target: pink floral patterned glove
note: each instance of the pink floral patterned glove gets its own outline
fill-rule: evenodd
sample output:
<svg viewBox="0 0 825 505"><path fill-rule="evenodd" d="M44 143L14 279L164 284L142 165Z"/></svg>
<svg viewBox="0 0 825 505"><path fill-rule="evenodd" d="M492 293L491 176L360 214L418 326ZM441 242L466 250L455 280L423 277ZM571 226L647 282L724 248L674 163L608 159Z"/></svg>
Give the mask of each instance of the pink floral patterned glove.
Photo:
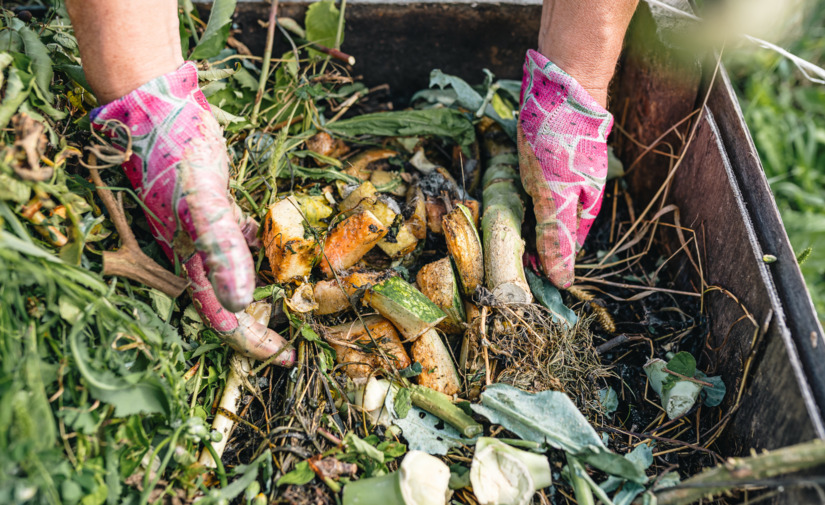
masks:
<svg viewBox="0 0 825 505"><path fill-rule="evenodd" d="M606 141L613 123L612 115L596 102L584 88L569 75L536 51L529 50L527 54L523 77L518 132L518 142L521 178L526 191L533 199L537 221L536 234L539 257L544 274L558 287L564 289L573 284L575 256L582 245L600 209L607 168L607 150Z"/></svg>
<svg viewBox="0 0 825 505"><path fill-rule="evenodd" d="M282 337L241 311L251 302L255 283L253 260L247 244L255 245L258 225L253 219L244 216L228 193L228 160L224 138L204 96L198 87L197 69L193 63L186 63L176 71L155 79L117 100L94 110L91 115L94 128L107 134L118 148L125 150L131 137L132 154L122 167L144 205L151 231L171 261L177 258L183 266L190 283L190 293L203 321L219 333L232 348L250 358L265 359L279 351L286 343ZM286 349L275 362L286 365L293 364L295 357L294 349Z"/></svg>

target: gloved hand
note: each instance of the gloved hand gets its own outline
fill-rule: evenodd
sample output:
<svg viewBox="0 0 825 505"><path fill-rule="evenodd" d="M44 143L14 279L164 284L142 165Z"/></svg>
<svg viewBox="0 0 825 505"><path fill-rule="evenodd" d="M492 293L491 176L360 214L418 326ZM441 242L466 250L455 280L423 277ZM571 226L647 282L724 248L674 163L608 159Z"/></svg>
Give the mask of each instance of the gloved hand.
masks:
<svg viewBox="0 0 825 505"><path fill-rule="evenodd" d="M186 63L176 71L154 79L121 98L94 110L91 115L94 128L108 135L115 146L125 151L131 139L131 155L122 167L144 205L145 213L153 235L172 262L176 259L182 264L190 282L190 294L203 321L219 333L231 347L247 357L265 360L287 344L282 337L241 311L252 301L255 279L253 260L247 244L256 246L258 225L254 220L243 215L228 193L228 160L224 138L204 96L198 87L197 69L193 63ZM290 365L295 361L295 349L286 349L276 360L277 364Z"/></svg>
<svg viewBox="0 0 825 505"><path fill-rule="evenodd" d="M614 119L578 82L538 52L530 50L527 54L523 77L518 132L518 144L521 176L524 187L533 200L537 222L536 232L537 246L540 262L545 274L557 287L564 289L573 284L575 255L581 247L600 209L607 168L607 141Z"/></svg>

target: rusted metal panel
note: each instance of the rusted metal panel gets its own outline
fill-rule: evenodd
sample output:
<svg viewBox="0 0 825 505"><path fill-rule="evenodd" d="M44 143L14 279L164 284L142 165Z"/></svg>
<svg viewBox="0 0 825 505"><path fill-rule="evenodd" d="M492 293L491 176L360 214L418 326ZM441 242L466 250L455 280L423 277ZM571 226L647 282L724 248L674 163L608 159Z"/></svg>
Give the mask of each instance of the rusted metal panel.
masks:
<svg viewBox="0 0 825 505"><path fill-rule="evenodd" d="M781 307L789 333L786 338L790 339L797 352L805 381L810 387L810 393L819 411L820 426L818 430L820 437L825 437L825 430L821 423L825 415L825 334L816 314L812 301L805 288L805 282L773 198L755 147L745 124L742 113L728 77L723 69L710 92L708 106L716 113L719 138L730 160L732 173L742 189L742 198L753 224L754 239L764 253L775 256L777 260L766 267L774 289L771 295L774 299L774 303Z"/></svg>

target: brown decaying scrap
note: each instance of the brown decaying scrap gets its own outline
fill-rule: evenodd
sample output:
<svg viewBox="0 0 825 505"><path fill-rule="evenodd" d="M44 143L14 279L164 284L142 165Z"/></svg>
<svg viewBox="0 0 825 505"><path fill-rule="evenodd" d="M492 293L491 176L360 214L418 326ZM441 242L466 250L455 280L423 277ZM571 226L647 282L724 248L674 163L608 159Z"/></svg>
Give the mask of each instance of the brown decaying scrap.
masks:
<svg viewBox="0 0 825 505"><path fill-rule="evenodd" d="M417 378L418 384L450 396L458 393L460 389L460 381L451 354L435 329L429 329L414 342L411 347L411 353L415 361L421 364L423 371Z"/></svg>
<svg viewBox="0 0 825 505"><path fill-rule="evenodd" d="M365 289L395 274L395 271L376 272L361 270L354 270L339 275L340 285L336 279L324 280L317 282L314 287L314 296L319 308L315 311L315 315L326 315L341 312L351 307L349 298L360 290Z"/></svg>
<svg viewBox="0 0 825 505"><path fill-rule="evenodd" d="M324 156L339 158L349 152L349 147L340 139L335 139L326 132L320 132L307 139L305 143L308 150Z"/></svg>
<svg viewBox="0 0 825 505"><path fill-rule="evenodd" d="M374 162L397 156L398 152L392 150L380 148L376 148L365 151L354 156L350 159L344 161L345 169L342 171L347 174L358 178L363 181L369 180L372 174L372 171L369 166Z"/></svg>
<svg viewBox="0 0 825 505"><path fill-rule="evenodd" d="M431 232L438 234L443 234L443 225L442 220L448 212L445 202L440 198L431 197L424 200L426 220L426 224ZM455 199L450 202L453 208L460 204L465 206L470 212L474 225L478 226L480 209L479 202L475 200L459 200Z"/></svg>
<svg viewBox="0 0 825 505"><path fill-rule="evenodd" d="M297 201L292 195L273 204L264 219L263 245L268 258L275 282L282 283L309 275L318 252L317 244L311 235L307 238L304 222L304 218L299 208Z"/></svg>
<svg viewBox="0 0 825 505"><path fill-rule="evenodd" d="M411 216L406 222L412 233L417 239L422 240L426 238L427 230L427 212L425 198L420 187L413 185L408 188L406 199L407 206L413 209Z"/></svg>
<svg viewBox="0 0 825 505"><path fill-rule="evenodd" d="M401 369L410 366L411 361L402 344L396 329L389 321L380 316L370 316L363 318L363 323L357 320L351 323L347 323L327 328L323 332L325 338L336 352L336 360L339 365L347 364L342 368L350 378L365 378L375 374L376 370L382 369L386 370ZM378 344L382 351L393 363L388 363L378 350L374 348L373 341Z"/></svg>
<svg viewBox="0 0 825 505"><path fill-rule="evenodd" d="M482 285L484 274L483 257L480 240L474 225L459 205L443 218L442 225L449 252L455 263L461 282L464 296L472 296L476 289Z"/></svg>
<svg viewBox="0 0 825 505"><path fill-rule="evenodd" d="M336 224L327 236L324 247L324 256L321 261L321 270L327 278L332 276L333 270L338 271L346 269L354 265L387 234L388 230L375 215L369 211L365 210L350 216Z"/></svg>
<svg viewBox="0 0 825 505"><path fill-rule="evenodd" d="M577 299L586 303L595 316L604 331L611 335L616 333L616 328L614 320L607 309L601 305L599 301L596 300L595 296L588 292L575 286L571 286L567 291Z"/></svg>
<svg viewBox="0 0 825 505"><path fill-rule="evenodd" d="M457 321L451 316L456 309L454 305L463 301L455 299L455 292L453 268L450 259L445 257L440 260L424 265L419 271L416 277L416 283L419 290L448 315L437 327L446 333L459 334L463 332L462 321ZM464 312L462 306L457 312Z"/></svg>

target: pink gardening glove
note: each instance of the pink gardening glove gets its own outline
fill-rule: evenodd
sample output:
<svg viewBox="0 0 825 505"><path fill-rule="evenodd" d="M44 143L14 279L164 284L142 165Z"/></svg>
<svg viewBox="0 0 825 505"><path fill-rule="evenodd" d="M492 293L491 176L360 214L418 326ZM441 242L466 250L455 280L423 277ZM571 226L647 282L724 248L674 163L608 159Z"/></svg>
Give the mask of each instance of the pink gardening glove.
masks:
<svg viewBox="0 0 825 505"><path fill-rule="evenodd" d="M527 54L523 77L518 132L518 142L521 178L526 191L533 199L537 222L536 233L538 254L544 274L558 287L564 289L573 284L575 259L600 209L607 168L607 150L606 141L612 126L613 116L599 105L579 83L538 52L530 50Z"/></svg>
<svg viewBox="0 0 825 505"><path fill-rule="evenodd" d="M247 244L256 245L257 223L243 214L228 193L229 174L225 140L204 96L198 87L197 69L193 63L186 63L175 72L156 78L120 99L94 110L91 115L94 128L107 134L118 148L125 150L128 140L123 124L131 131L132 155L122 166L147 211L146 216L153 234L171 261L177 258L183 266L190 283L190 294L203 321L219 333L233 349L250 358L265 359L279 351L286 343L282 337L241 311L251 302L255 283L253 260ZM290 348L280 354L276 363L290 365L295 361L295 350Z"/></svg>

